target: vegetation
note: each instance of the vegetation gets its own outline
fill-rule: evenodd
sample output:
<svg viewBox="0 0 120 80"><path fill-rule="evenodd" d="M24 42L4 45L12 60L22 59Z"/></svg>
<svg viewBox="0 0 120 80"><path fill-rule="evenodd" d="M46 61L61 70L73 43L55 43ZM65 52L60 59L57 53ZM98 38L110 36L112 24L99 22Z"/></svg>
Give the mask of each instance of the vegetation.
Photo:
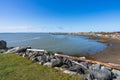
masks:
<svg viewBox="0 0 120 80"><path fill-rule="evenodd" d="M15 54L0 54L0 80L83 80L78 76L65 74L60 71L55 70L46 66L43 66L36 63L31 62L31 61L24 58Z"/></svg>

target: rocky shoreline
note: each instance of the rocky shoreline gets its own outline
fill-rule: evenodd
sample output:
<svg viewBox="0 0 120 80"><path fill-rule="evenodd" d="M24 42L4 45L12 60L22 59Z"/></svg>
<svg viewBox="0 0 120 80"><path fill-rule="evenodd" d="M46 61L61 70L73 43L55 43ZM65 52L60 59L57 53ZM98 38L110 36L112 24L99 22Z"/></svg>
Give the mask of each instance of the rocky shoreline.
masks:
<svg viewBox="0 0 120 80"><path fill-rule="evenodd" d="M55 69L60 70L64 73L77 75L84 78L86 80L120 80L120 70L115 69L111 68L98 64L93 64L88 62L84 62L77 60L75 60L63 57L59 57L55 55L57 53L51 54L53 53L48 52L45 50L37 49L33 49L30 47L13 47L9 48L6 47L2 48L3 52L1 51L3 54L8 54L12 53L17 54L35 62L44 66L53 67ZM84 57L79 57L81 60L86 58ZM5 43L5 41L1 41L1 43ZM6 45L7 47L7 44L2 44L4 45L0 45L1 46ZM120 69L120 65L116 65L119 66Z"/></svg>

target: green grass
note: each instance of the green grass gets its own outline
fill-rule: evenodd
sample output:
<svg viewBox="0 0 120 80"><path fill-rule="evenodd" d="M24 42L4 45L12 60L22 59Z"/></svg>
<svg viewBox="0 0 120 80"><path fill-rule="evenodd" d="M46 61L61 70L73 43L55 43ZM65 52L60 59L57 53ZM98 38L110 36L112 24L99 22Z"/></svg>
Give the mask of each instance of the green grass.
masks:
<svg viewBox="0 0 120 80"><path fill-rule="evenodd" d="M60 71L54 70L56 69L48 68L50 67L40 65L36 63L32 63L31 61L24 58L15 54L0 54L0 80L81 80L83 79L78 76L65 74Z"/></svg>

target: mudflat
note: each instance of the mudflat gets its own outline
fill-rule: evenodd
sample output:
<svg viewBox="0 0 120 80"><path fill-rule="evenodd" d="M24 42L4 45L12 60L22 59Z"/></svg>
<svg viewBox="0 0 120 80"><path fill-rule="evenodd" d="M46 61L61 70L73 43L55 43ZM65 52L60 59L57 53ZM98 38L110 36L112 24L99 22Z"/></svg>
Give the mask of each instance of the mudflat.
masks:
<svg viewBox="0 0 120 80"><path fill-rule="evenodd" d="M120 64L120 40L111 39L113 40L111 40L112 46L108 46L104 51L91 55L95 60L105 62L111 63Z"/></svg>

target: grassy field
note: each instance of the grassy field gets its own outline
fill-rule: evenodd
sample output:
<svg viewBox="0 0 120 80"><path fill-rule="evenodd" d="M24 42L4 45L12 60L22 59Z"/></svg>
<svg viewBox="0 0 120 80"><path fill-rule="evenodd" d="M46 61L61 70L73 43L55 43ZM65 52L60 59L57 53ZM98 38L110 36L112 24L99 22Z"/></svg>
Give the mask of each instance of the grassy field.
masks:
<svg viewBox="0 0 120 80"><path fill-rule="evenodd" d="M78 76L73 76L65 74L64 74L61 72L53 69L46 66L38 65L40 64L32 63L31 61L24 58L20 56L13 54L0 54L0 80L83 80Z"/></svg>

